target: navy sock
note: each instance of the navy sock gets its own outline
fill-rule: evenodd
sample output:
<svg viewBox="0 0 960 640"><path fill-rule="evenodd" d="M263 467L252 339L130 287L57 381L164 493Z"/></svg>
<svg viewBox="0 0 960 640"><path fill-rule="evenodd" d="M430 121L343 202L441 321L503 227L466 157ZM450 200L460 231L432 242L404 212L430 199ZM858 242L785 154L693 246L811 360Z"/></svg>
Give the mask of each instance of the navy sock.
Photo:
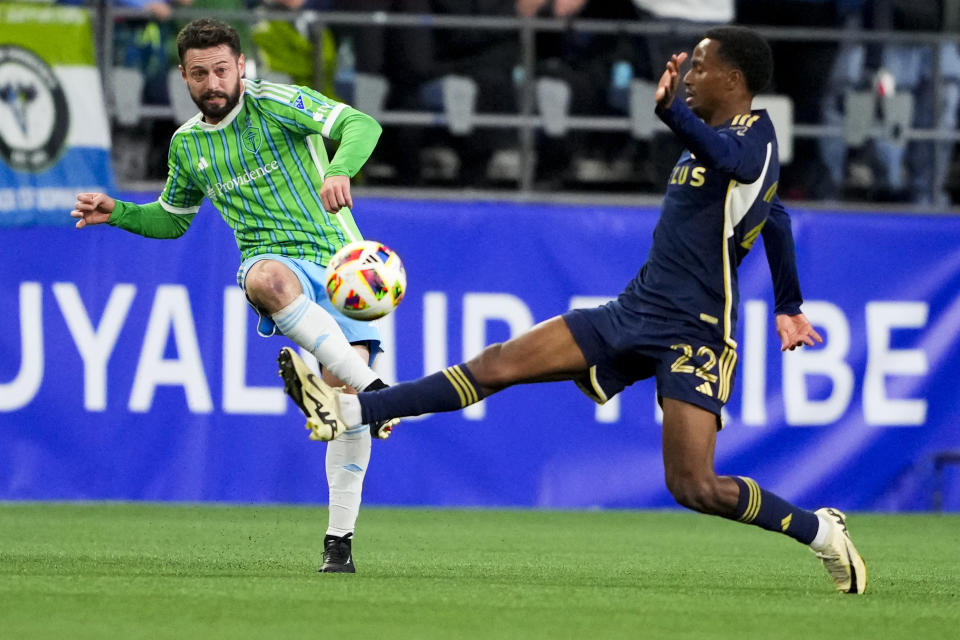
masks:
<svg viewBox="0 0 960 640"><path fill-rule="evenodd" d="M746 477L732 476L733 480L738 484L740 491L738 504L733 518L745 523L752 524L768 530L783 533L805 544L809 544L815 538L819 525L819 519L814 512L798 508L774 494L760 488L754 480Z"/></svg>
<svg viewBox="0 0 960 640"><path fill-rule="evenodd" d="M377 391L361 393L357 396L360 402L363 424L370 424L392 418L458 410L482 400L483 395L476 381L465 365L461 364L450 367L415 381L402 383Z"/></svg>

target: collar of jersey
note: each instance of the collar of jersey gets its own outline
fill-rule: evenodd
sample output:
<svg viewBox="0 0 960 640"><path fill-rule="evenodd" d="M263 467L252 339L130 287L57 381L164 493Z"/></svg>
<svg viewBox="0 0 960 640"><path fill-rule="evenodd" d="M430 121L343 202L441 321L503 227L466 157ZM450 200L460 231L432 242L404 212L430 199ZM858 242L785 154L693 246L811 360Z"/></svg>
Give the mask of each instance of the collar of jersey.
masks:
<svg viewBox="0 0 960 640"><path fill-rule="evenodd" d="M201 118L197 124L201 129L211 131L222 129L230 125L237 116L238 113L243 109L245 100L245 89L241 94L237 104L221 121L216 124L211 124L207 123Z"/></svg>

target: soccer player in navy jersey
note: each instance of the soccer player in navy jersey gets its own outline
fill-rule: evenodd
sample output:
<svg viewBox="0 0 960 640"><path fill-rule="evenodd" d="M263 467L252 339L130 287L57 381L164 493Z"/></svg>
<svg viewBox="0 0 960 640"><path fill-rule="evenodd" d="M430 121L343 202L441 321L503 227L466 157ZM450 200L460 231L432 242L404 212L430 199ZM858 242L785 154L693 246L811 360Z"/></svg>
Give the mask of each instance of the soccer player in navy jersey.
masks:
<svg viewBox="0 0 960 640"><path fill-rule="evenodd" d="M505 343L491 345L473 359L416 381L352 397L322 385L313 390L320 406L322 437L333 437L351 425L397 417L459 409L514 384L570 379L595 401L602 403L633 382L655 376L663 417L663 455L667 487L679 504L697 511L755 525L787 535L808 545L821 560L841 593L864 593L867 569L848 536L844 514L830 507L812 511L798 508L746 477L717 475L712 463L722 407L730 396L737 359L735 336L738 300L737 267L761 233L774 279L776 323L782 350L823 341L800 311L801 302L789 218L775 194L779 172L775 131L765 110L751 110L752 97L767 86L773 68L768 43L744 27L726 26L709 30L693 51L690 70L683 77L687 97L678 96L679 71L688 54L675 54L667 63L655 93L657 114L687 146L672 172L647 261L617 300L596 308L574 310L544 322Z"/></svg>

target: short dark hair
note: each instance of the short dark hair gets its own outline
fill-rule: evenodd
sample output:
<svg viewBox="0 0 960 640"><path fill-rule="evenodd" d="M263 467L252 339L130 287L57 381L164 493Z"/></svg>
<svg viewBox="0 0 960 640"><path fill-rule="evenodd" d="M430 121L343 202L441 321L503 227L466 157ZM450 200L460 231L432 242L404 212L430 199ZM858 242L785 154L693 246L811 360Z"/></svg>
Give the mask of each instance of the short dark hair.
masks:
<svg viewBox="0 0 960 640"><path fill-rule="evenodd" d="M213 47L226 43L237 57L241 54L241 46L237 31L228 24L209 18L199 18L188 23L179 33L177 37L177 45L179 60L183 64L185 52L189 49L201 49Z"/></svg>
<svg viewBox="0 0 960 640"><path fill-rule="evenodd" d="M771 80L773 69L773 59L770 47L766 40L752 29L739 26L721 26L710 29L705 33L705 37L718 42L719 46L717 50L719 57L725 62L743 73L748 91L754 95L767 88Z"/></svg>

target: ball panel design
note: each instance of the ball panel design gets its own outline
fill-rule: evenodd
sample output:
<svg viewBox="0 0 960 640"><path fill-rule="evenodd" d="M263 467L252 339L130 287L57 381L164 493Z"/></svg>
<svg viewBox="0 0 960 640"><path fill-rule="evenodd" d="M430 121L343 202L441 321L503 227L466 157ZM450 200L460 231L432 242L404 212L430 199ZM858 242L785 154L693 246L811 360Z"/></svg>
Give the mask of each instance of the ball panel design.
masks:
<svg viewBox="0 0 960 640"><path fill-rule="evenodd" d="M386 246L378 242L365 240L345 245L332 258L327 266L325 288L328 296L335 308L350 317L363 320L372 320L390 313L403 298L406 287L406 276L400 257Z"/></svg>

